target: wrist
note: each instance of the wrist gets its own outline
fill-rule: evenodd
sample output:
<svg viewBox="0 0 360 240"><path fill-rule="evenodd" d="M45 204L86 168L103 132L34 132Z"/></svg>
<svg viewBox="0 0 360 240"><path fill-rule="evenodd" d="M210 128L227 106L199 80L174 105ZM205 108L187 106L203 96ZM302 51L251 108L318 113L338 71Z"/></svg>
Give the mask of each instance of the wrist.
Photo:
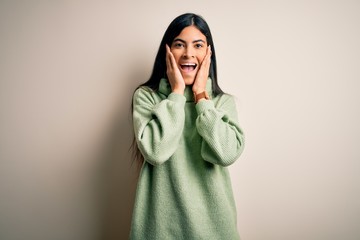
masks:
<svg viewBox="0 0 360 240"><path fill-rule="evenodd" d="M194 102L197 103L202 100L209 100L210 98L206 90L203 91L198 93L194 92Z"/></svg>
<svg viewBox="0 0 360 240"><path fill-rule="evenodd" d="M192 87L193 94L194 93L198 94L205 91L206 91L206 85L207 81L205 80L196 79Z"/></svg>
<svg viewBox="0 0 360 240"><path fill-rule="evenodd" d="M179 88L175 88L171 90L173 91L171 92L179 94L184 95L184 89Z"/></svg>
<svg viewBox="0 0 360 240"><path fill-rule="evenodd" d="M192 92L195 94L196 95L206 91L205 89L200 89Z"/></svg>

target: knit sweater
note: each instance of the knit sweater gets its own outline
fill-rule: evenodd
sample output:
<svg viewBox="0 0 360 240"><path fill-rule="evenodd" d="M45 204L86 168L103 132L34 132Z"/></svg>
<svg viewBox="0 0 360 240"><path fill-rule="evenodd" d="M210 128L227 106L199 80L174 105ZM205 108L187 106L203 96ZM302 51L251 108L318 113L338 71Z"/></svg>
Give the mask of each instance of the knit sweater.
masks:
<svg viewBox="0 0 360 240"><path fill-rule="evenodd" d="M139 177L134 208L130 235L130 239L137 240L170 240L174 239L195 240L233 240L240 239L236 224L236 209L228 170L226 166L230 165L239 158L244 146L244 136L238 124L236 108L234 98L227 94L221 94L215 97L212 94L211 79L208 79L206 89L212 100L203 100L195 104L191 87L187 85L184 95L171 92L171 87L167 79L161 79L158 90L154 91L147 87L142 87L136 90L133 97L133 121L135 136L139 149L144 157L144 162Z"/></svg>

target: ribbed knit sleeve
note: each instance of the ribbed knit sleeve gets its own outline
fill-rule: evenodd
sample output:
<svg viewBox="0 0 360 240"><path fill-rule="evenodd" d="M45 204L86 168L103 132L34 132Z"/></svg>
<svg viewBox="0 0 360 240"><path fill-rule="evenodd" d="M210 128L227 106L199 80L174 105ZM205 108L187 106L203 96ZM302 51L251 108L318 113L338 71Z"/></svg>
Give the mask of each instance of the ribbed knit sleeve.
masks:
<svg viewBox="0 0 360 240"><path fill-rule="evenodd" d="M159 102L158 96L154 94L151 90L143 87L136 90L133 97L133 119L135 136L139 149L147 162L153 165L158 165L163 163L169 159L173 154L178 146L179 141L181 137L184 126L185 116L184 107L186 99L183 95L172 93L165 99L164 99Z"/></svg>
<svg viewBox="0 0 360 240"><path fill-rule="evenodd" d="M201 152L202 156L206 161L223 166L227 166L230 165L236 161L242 152L244 147L244 135L238 123L236 107L235 102L233 97L224 93L215 106L213 101L207 100L200 101L196 106L198 116L196 120L196 128L203 140L201 147Z"/></svg>

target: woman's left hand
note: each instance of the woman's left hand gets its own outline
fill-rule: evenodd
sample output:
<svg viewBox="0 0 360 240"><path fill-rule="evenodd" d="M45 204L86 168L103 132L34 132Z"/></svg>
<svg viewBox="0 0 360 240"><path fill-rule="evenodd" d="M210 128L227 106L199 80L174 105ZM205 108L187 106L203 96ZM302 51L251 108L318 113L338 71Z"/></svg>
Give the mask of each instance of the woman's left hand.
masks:
<svg viewBox="0 0 360 240"><path fill-rule="evenodd" d="M192 91L196 94L200 93L206 90L206 83L208 79L211 60L211 49L210 44L207 48L207 51L205 56L200 66L196 76L195 79L192 89Z"/></svg>

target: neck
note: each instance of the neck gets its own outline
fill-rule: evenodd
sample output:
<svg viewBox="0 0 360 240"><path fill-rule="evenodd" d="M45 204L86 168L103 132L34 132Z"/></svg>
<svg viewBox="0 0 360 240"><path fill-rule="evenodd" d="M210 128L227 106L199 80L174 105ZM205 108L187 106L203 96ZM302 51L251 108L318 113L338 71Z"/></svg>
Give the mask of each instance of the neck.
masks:
<svg viewBox="0 0 360 240"><path fill-rule="evenodd" d="M163 77L160 81L159 86L159 93L163 94L166 96L168 96L172 91L171 86L168 80L164 78ZM189 102L194 102L194 96L192 90L192 85L186 85L185 89L184 90L184 95L188 103ZM206 86L206 90L208 94L208 95L212 97L212 80L209 78L208 78Z"/></svg>

